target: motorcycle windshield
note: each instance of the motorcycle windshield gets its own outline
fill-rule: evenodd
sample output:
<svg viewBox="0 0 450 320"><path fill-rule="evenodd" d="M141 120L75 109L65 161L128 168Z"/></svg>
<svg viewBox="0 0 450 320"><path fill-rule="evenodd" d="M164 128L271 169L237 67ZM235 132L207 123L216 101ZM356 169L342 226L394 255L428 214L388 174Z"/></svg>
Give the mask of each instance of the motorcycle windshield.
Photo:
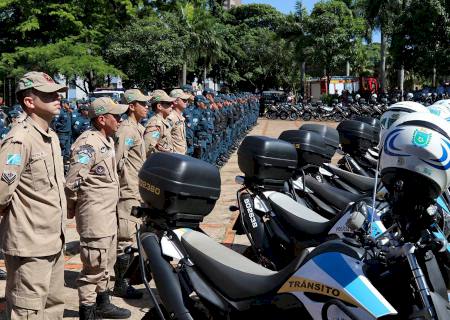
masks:
<svg viewBox="0 0 450 320"><path fill-rule="evenodd" d="M300 300L304 300L305 293L310 293L319 294L343 301L349 304L362 309L375 318L398 314L392 306L369 281L362 271L362 262L338 252L326 252L313 257L302 266L283 286L278 292L280 293L289 292L297 296ZM304 303L305 307L308 307L308 303Z"/></svg>

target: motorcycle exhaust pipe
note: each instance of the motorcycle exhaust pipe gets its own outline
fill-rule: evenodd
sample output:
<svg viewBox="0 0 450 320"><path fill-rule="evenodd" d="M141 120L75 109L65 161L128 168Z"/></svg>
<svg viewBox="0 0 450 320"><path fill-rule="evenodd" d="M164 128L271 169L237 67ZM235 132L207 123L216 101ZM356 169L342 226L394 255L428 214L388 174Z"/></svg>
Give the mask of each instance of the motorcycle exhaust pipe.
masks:
<svg viewBox="0 0 450 320"><path fill-rule="evenodd" d="M170 263L164 259L158 239L156 235L152 233L143 233L140 238L141 246L149 264L151 272L163 304L172 317L178 320L194 320L184 304L183 297L179 280Z"/></svg>

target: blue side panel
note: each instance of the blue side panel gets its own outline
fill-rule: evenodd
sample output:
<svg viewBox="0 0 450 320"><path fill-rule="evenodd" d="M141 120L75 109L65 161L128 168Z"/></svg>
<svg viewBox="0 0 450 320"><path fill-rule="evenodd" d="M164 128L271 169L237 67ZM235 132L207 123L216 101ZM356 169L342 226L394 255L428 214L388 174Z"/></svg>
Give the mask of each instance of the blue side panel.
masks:
<svg viewBox="0 0 450 320"><path fill-rule="evenodd" d="M444 201L441 195L437 200L437 204L448 214L450 214L450 211Z"/></svg>
<svg viewBox="0 0 450 320"><path fill-rule="evenodd" d="M313 258L313 261L325 272L334 279L363 306L368 311L377 318L391 313L391 309L386 306L358 276L351 268L340 253L325 253Z"/></svg>

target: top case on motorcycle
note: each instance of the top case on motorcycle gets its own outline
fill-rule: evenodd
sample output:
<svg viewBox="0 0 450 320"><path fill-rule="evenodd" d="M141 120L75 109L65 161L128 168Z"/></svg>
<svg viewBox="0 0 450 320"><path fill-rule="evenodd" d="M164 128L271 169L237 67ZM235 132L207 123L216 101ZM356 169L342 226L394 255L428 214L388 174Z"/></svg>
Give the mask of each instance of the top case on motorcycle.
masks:
<svg viewBox="0 0 450 320"><path fill-rule="evenodd" d="M305 206L298 203L287 195L277 192L273 192L268 198L271 206L275 213L292 228L302 233L312 235L318 235L326 233L330 230L332 223L331 221L323 217Z"/></svg>
<svg viewBox="0 0 450 320"><path fill-rule="evenodd" d="M236 252L218 243L206 235L199 232L191 230L182 235L181 241L187 252L190 260L194 262L194 264L216 288L222 294L232 300L240 300L254 298L278 290L289 277L297 270L304 260L309 251L304 251L287 266L278 272L267 269Z"/></svg>

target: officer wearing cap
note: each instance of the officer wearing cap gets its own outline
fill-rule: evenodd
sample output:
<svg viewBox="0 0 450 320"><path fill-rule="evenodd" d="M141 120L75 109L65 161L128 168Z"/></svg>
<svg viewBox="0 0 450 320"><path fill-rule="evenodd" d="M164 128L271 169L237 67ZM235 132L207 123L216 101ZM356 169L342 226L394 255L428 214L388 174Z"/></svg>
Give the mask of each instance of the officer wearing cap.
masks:
<svg viewBox="0 0 450 320"><path fill-rule="evenodd" d="M116 207L119 200L119 179L117 171L114 142L112 136L118 131L120 115L128 110L128 105L118 105L110 97L102 97L94 100L87 111L93 127L85 132L73 143L71 154L69 171L66 178L66 190L68 218L76 217L77 230L80 236L80 256L82 264L82 269L77 280L79 299L79 311L80 319L96 319L96 315L103 318L125 319L131 316L130 310L117 307L111 303L108 291L110 276L113 272L113 267L116 260L117 240L117 218Z"/></svg>
<svg viewBox="0 0 450 320"><path fill-rule="evenodd" d="M209 159L207 151L210 146L212 132L210 128L211 117L209 113L209 101L202 95L197 95L194 100L195 106L195 119L196 126L194 134L195 135L196 143L194 153L194 157L198 158L207 162Z"/></svg>
<svg viewBox="0 0 450 320"><path fill-rule="evenodd" d="M171 132L174 151L176 153L182 154L186 154L187 150L185 119L182 113L185 111L188 101L191 97L191 94L184 93L182 89L175 89L171 91L170 96L176 99L173 104L173 109L168 118L172 123L172 130Z"/></svg>
<svg viewBox="0 0 450 320"><path fill-rule="evenodd" d="M142 293L130 286L128 279L123 278L131 260L131 255L124 252L125 248L135 243L136 226L139 226L141 221L131 215L132 208L141 206L142 201L139 193L138 182L138 174L146 158L146 151L143 137L145 129L139 122L146 116L148 108L147 103L152 97L146 96L138 89L130 89L124 92L124 101L128 104L127 119L123 120L116 134L116 157L120 186L120 197L117 208L118 214L118 240L117 261L115 265L115 278L114 295L129 299L138 299L142 297Z"/></svg>
<svg viewBox="0 0 450 320"><path fill-rule="evenodd" d="M88 105L85 103L83 103L78 106L78 112L76 115L72 128L72 138L74 142L82 133L90 128L90 120L88 116Z"/></svg>
<svg viewBox="0 0 450 320"><path fill-rule="evenodd" d="M64 256L62 251L64 244L63 215L66 211L66 199L64 193L64 179L63 166L58 138L55 132L49 128L52 118L60 113L60 100L58 92L66 91L67 87L57 83L47 74L40 72L27 72L18 82L16 92L17 98L27 115L26 119L13 127L0 146L0 205L2 248L8 273L5 292L7 303L7 319L62 319L64 308Z"/></svg>
<svg viewBox="0 0 450 320"><path fill-rule="evenodd" d="M145 141L147 157L154 152L174 152L171 133L171 123L169 119L167 119L172 109L173 102L177 99L170 97L164 90L155 90L152 94L152 108L155 114L148 122L144 133L144 141Z"/></svg>
<svg viewBox="0 0 450 320"><path fill-rule="evenodd" d="M73 122L72 111L67 100L61 100L61 106L62 106L60 114L55 117L52 124L52 128L55 130L58 135L62 152L63 157L65 162L69 160L70 156L70 149L72 141L72 124Z"/></svg>

